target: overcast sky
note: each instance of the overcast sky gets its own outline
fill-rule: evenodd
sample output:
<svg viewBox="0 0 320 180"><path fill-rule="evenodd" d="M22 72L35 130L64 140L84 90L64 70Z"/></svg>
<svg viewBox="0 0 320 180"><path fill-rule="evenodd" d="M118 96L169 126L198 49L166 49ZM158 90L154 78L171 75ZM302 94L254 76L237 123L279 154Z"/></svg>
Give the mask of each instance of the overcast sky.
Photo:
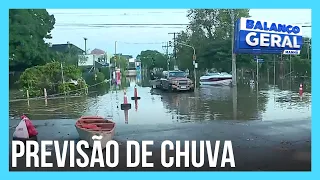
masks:
<svg viewBox="0 0 320 180"><path fill-rule="evenodd" d="M163 43L172 39L174 36L167 33L178 32L185 29L185 26L167 26L160 28L153 28L149 26L141 27L88 27L88 24L163 24L186 24L190 21L186 18L187 9L172 9L168 10L158 9L47 9L50 14L54 14L56 20L56 24L52 34L53 38L49 41L54 44L64 44L69 42L83 49L84 49L84 37L87 37L87 49L93 50L95 48L101 49L109 53L115 53L115 41L117 41L117 53L129 54L135 56L139 54L142 50L150 49L165 52L162 47ZM262 20L277 22L311 24L311 10L303 9L252 9L249 14L254 18ZM303 34L307 36L311 36L311 28L303 28Z"/></svg>

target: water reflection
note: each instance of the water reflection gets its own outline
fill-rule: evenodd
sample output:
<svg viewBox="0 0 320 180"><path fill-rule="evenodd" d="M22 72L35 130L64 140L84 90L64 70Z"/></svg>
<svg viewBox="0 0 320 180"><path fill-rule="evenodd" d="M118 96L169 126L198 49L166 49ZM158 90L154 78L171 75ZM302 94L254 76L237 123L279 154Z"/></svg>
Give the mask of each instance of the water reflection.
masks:
<svg viewBox="0 0 320 180"><path fill-rule="evenodd" d="M288 90L284 90L276 86L263 83L259 83L259 86L250 84L240 85L236 87L209 86L199 88L197 92L173 93L164 92L147 87L143 87L144 84L148 84L146 78L141 78L141 86L139 86L139 78L134 77L130 78L123 78L122 86L115 87L106 86L102 93L92 91L89 97L85 97L81 96L72 98L48 99L47 106L43 100L38 100L30 101L30 108L25 101L10 102L10 117L18 117L23 113L29 114L32 119L48 119L77 118L83 115L98 115L106 117L112 117L116 123L125 124L143 124L171 123L196 121L219 120L273 120L305 118L311 117L311 94L306 91L301 99L298 93L298 88L292 91ZM124 96L123 90L126 90L129 102L135 107L122 113L119 105L123 103ZM129 99L134 95L134 88L137 84L137 91L142 100L133 100Z"/></svg>
<svg viewBox="0 0 320 180"><path fill-rule="evenodd" d="M233 110L233 119L237 120L235 119L237 119L237 113L238 115L237 111L238 107L237 106L238 101L237 100L238 96L237 98L238 94L237 96L237 86L236 86L232 88L232 96Z"/></svg>
<svg viewBox="0 0 320 180"><path fill-rule="evenodd" d="M129 110L124 110L125 122L125 124L128 124L129 114Z"/></svg>
<svg viewBox="0 0 320 180"><path fill-rule="evenodd" d="M139 110L138 109L138 100L137 99L133 101L135 101L135 111Z"/></svg>

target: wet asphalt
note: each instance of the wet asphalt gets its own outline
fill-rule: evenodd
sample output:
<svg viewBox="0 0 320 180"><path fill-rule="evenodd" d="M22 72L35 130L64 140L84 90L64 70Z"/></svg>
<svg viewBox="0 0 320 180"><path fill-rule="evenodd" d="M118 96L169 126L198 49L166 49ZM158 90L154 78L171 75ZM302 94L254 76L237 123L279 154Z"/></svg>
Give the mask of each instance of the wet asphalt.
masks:
<svg viewBox="0 0 320 180"><path fill-rule="evenodd" d="M135 170L150 171L178 171L187 170L210 171L221 171L225 170L242 171L311 171L311 123L310 119L296 119L294 120L284 120L279 122L239 121L215 121L199 123L172 124L150 125L143 126L137 125L119 125L116 129L116 134L114 138L120 145L120 165L116 168L73 168L69 167L61 168L36 168L37 171L75 171L79 170L90 171L126 171L131 170L125 167L126 157L126 140L135 140L140 142L144 140L154 140L154 146L150 148L154 154L150 160L155 163L155 169L137 167ZM163 168L160 163L160 144L165 140L178 141L191 140L207 140L214 141L218 140L222 141L231 139L234 152L236 167L232 168L228 165L224 168L219 167L215 168L210 168L206 162L204 167L200 168L195 168L191 167L187 169L183 168ZM33 121L39 133L38 140L72 140L79 140L78 135L74 126L75 120L48 120L44 121ZM26 168L24 158L19 159L18 168L10 168L10 170L16 171L35 170L35 168ZM221 161L222 150L220 148L218 163ZM10 121L12 127L18 122ZM10 129L10 134L13 134L13 128ZM50 159L54 162L53 155ZM174 155L174 153L169 153L169 155Z"/></svg>

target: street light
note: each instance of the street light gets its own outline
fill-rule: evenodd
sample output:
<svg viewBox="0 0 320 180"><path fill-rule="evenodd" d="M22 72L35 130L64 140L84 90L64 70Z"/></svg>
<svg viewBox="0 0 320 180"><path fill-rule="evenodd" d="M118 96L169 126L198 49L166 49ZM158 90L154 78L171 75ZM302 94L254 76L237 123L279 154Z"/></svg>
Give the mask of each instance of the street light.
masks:
<svg viewBox="0 0 320 180"><path fill-rule="evenodd" d="M196 89L196 83L197 85L196 81L197 83L196 76L196 67L197 69L196 64L196 52L194 47L185 43L186 42L180 43L182 42L174 42L175 44L179 44L184 46L189 47L193 49L193 59L194 71L194 75L195 81L194 84Z"/></svg>

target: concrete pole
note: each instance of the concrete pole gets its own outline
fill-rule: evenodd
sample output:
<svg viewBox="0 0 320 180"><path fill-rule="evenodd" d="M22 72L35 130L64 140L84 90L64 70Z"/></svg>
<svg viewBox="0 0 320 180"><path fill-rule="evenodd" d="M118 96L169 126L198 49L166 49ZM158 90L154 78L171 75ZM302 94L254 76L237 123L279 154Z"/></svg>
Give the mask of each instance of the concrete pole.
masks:
<svg viewBox="0 0 320 180"><path fill-rule="evenodd" d="M256 82L257 80L256 84L260 83L259 82L259 67L258 56L256 56L257 60L256 58Z"/></svg>
<svg viewBox="0 0 320 180"><path fill-rule="evenodd" d="M234 17L235 19L234 14L234 10L232 9L231 8L230 12L232 27L232 85L235 86L237 85L237 81L236 66L236 54L234 52L234 32L235 34L234 27L234 21L235 23Z"/></svg>
<svg viewBox="0 0 320 180"><path fill-rule="evenodd" d="M197 68L196 65L196 53L194 47L192 47L193 49L193 57L194 71L194 86L195 90L197 87L197 83L196 68Z"/></svg>
<svg viewBox="0 0 320 180"><path fill-rule="evenodd" d="M115 56L114 54L115 58L115 59L114 63L116 69L116 64L117 56L116 58L117 50L117 41L115 41Z"/></svg>
<svg viewBox="0 0 320 180"><path fill-rule="evenodd" d="M87 38L85 37L84 36L85 49L85 54L87 54L87 44L86 41L87 43Z"/></svg>
<svg viewBox="0 0 320 180"><path fill-rule="evenodd" d="M64 75L62 61L61 64L61 69L62 83L64 91L64 95L66 96L65 84Z"/></svg>
<svg viewBox="0 0 320 180"><path fill-rule="evenodd" d="M273 71L274 69L274 74L273 72L274 76L274 88L275 86L276 72L276 55L273 55L274 67Z"/></svg>

